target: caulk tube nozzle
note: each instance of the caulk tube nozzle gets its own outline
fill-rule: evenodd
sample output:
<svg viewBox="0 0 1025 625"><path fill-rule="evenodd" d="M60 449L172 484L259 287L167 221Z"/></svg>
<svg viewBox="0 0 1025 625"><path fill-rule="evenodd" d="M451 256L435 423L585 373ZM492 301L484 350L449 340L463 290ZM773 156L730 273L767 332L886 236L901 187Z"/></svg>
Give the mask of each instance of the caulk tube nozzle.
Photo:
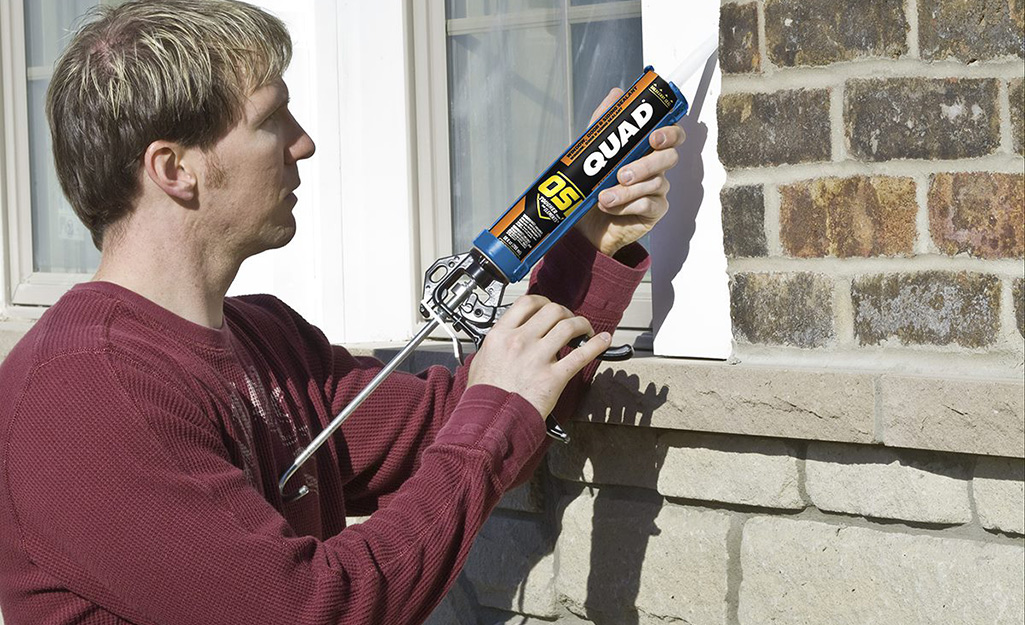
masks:
<svg viewBox="0 0 1025 625"><path fill-rule="evenodd" d="M718 33L714 33L707 38L670 73L666 77L678 87L681 87L693 75L704 67L712 53L718 48Z"/></svg>

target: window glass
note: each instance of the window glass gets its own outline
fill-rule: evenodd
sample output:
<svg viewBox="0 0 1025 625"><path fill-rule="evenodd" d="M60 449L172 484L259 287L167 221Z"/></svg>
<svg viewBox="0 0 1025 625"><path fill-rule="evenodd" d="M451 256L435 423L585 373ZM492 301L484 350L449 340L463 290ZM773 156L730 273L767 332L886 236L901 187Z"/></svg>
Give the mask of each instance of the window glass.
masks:
<svg viewBox="0 0 1025 625"><path fill-rule="evenodd" d="M449 74L458 78L450 82L450 112L455 123L451 125L453 236L456 251L468 249L472 238L500 215L565 147L569 121L566 103L564 48L559 25L451 37L449 41Z"/></svg>
<svg viewBox="0 0 1025 625"><path fill-rule="evenodd" d="M33 272L90 273L98 266L99 254L93 245L88 232L75 215L60 189L52 159L49 130L45 113L45 96L55 60L63 49L80 16L98 3L90 0L24 0L26 62L28 66L26 91L27 101L33 259Z"/></svg>
<svg viewBox="0 0 1025 625"><path fill-rule="evenodd" d="M561 6L561 2L553 2L553 0L446 0L446 16L451 19L471 18L489 16L497 16L535 9L550 9L557 4Z"/></svg>
<svg viewBox="0 0 1025 625"><path fill-rule="evenodd" d="M574 121L572 134L576 137L584 131L592 113L614 85L624 88L639 77L643 68L640 18L622 20L610 20L571 25L572 48Z"/></svg>
<svg viewBox="0 0 1025 625"><path fill-rule="evenodd" d="M549 10L526 22L511 14L510 3L489 3L485 0L448 0L448 55L453 251L468 250L475 235L495 221L553 160L557 158L586 127L591 114L612 86L627 87L642 72L640 2L616 2L616 12L603 15L601 8L575 9L561 1L522 0L513 4ZM470 11L471 3L491 17L473 20L459 19ZM636 15L624 17L623 5Z"/></svg>

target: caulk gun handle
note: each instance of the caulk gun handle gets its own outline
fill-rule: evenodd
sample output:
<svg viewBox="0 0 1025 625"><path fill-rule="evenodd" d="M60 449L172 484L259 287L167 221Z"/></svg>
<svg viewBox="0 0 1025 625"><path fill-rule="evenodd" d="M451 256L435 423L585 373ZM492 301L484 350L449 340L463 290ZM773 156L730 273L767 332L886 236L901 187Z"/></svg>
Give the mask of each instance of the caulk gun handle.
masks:
<svg viewBox="0 0 1025 625"><path fill-rule="evenodd" d="M610 347L603 351L598 357L599 360L606 361L623 361L629 359L635 354L632 346L628 344L618 346ZM585 335L582 335L571 340L567 345L574 349L580 346L590 338Z"/></svg>

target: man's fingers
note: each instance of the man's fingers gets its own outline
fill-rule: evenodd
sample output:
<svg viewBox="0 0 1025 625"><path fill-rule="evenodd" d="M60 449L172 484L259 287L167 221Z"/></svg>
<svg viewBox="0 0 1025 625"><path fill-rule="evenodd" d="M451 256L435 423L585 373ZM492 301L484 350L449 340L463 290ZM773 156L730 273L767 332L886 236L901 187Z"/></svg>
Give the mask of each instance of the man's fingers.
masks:
<svg viewBox="0 0 1025 625"><path fill-rule="evenodd" d="M658 176L651 179L629 186L617 185L601 192L599 196L600 207L606 212L613 214L621 214L621 210L633 202L645 196L664 196L669 192L670 184L664 176Z"/></svg>
<svg viewBox="0 0 1025 625"><path fill-rule="evenodd" d="M553 349L556 353L563 347L567 345L576 338L582 336L590 337L595 333L590 323L586 318L578 316L574 316L558 321L547 334L543 340L549 343L549 347Z"/></svg>
<svg viewBox="0 0 1025 625"><path fill-rule="evenodd" d="M676 165L679 160L679 155L675 149L667 149L665 150L657 150L620 169L617 175L617 179L620 184L627 185L634 184L662 174Z"/></svg>
<svg viewBox="0 0 1025 625"><path fill-rule="evenodd" d="M623 95L624 91L618 88L613 88L606 96L592 114L588 126L592 125L601 115L603 113Z"/></svg>
<svg viewBox="0 0 1025 625"><path fill-rule="evenodd" d="M537 295L525 295L516 299L514 302L495 324L496 327L500 326L504 328L515 328L521 326L534 316L535 313L551 302L547 298Z"/></svg>
<svg viewBox="0 0 1025 625"><path fill-rule="evenodd" d="M679 126L674 124L656 130L650 135L649 140L650 145L655 149L665 149L677 147L683 143L686 137L685 131Z"/></svg>
<svg viewBox="0 0 1025 625"><path fill-rule="evenodd" d="M573 313L567 308L558 304L552 303L548 303L522 324L521 329L531 337L537 339L541 339L549 334L560 322L574 317ZM567 343L572 336L565 339Z"/></svg>
<svg viewBox="0 0 1025 625"><path fill-rule="evenodd" d="M566 379L570 378L601 354L611 343L611 336L606 331L596 335L569 353L554 365Z"/></svg>
<svg viewBox="0 0 1025 625"><path fill-rule="evenodd" d="M625 205L608 208L601 208L602 212L610 216L621 218L632 217L636 219L636 223L644 223L649 224L649 228L669 210L668 201L662 196L646 196Z"/></svg>

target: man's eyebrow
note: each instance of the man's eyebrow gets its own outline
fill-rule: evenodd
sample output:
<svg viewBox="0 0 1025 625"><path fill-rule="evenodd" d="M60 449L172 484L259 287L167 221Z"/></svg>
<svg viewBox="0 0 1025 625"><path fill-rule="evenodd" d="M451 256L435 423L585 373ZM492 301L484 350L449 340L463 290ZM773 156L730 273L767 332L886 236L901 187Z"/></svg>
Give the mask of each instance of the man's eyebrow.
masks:
<svg viewBox="0 0 1025 625"><path fill-rule="evenodd" d="M287 86L282 89L278 91L278 95L275 101L275 109L280 108L289 104L290 102L290 94L289 90Z"/></svg>
<svg viewBox="0 0 1025 625"><path fill-rule="evenodd" d="M268 112L272 113L280 108L289 104L290 100L290 94L287 86L275 90L276 94L269 107Z"/></svg>
<svg viewBox="0 0 1025 625"><path fill-rule="evenodd" d="M271 116L283 107L287 106L290 102L290 94L287 86L275 90L275 96L266 107L260 111L256 121L260 123Z"/></svg>

